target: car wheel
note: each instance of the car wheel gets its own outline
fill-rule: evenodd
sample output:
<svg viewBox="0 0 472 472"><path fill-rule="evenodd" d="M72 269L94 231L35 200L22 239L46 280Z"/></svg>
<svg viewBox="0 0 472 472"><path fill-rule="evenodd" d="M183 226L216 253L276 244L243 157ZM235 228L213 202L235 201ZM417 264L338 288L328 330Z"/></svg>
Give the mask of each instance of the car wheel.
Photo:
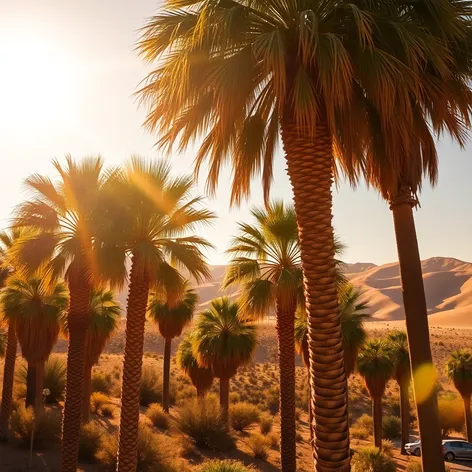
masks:
<svg viewBox="0 0 472 472"><path fill-rule="evenodd" d="M422 456L421 455L421 451L420 448L416 448L414 451L414 455L418 457Z"/></svg>
<svg viewBox="0 0 472 472"><path fill-rule="evenodd" d="M455 458L454 454L452 452L448 452L445 456L445 458L448 462L452 462Z"/></svg>

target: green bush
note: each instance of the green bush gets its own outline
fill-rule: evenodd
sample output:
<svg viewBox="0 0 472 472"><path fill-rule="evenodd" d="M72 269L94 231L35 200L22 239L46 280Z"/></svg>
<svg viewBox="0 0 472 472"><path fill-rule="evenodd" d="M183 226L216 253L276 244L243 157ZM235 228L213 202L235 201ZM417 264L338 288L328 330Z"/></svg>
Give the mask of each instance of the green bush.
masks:
<svg viewBox="0 0 472 472"><path fill-rule="evenodd" d="M163 409L159 404L154 403L150 405L147 410L145 414L150 420L154 426L162 430L169 430L170 426L170 420L169 416Z"/></svg>
<svg viewBox="0 0 472 472"><path fill-rule="evenodd" d="M352 472L396 472L396 466L392 458L377 448L372 446L360 448L353 456L351 464L352 468Z"/></svg>
<svg viewBox="0 0 472 472"><path fill-rule="evenodd" d="M179 428L182 433L192 438L196 446L210 449L218 451L226 451L234 446L234 440L228 432L221 414L218 402L210 396L204 400L191 400L184 403L179 409L177 417L177 423Z"/></svg>
<svg viewBox="0 0 472 472"><path fill-rule="evenodd" d="M101 371L93 371L91 379L91 392L99 392L108 395L110 395L113 389L114 383L113 377L110 373L106 374Z"/></svg>
<svg viewBox="0 0 472 472"><path fill-rule="evenodd" d="M401 421L399 417L393 416L386 416L382 419L383 437L387 439L395 439L401 437Z"/></svg>
<svg viewBox="0 0 472 472"><path fill-rule="evenodd" d="M257 470L251 466L247 467L242 463L238 461L224 460L212 460L204 463L198 470L198 472L257 472Z"/></svg>
<svg viewBox="0 0 472 472"><path fill-rule="evenodd" d="M258 422L260 418L260 410L255 406L249 403L237 403L230 406L229 413L230 423L233 428L237 431L241 432L246 430L251 425Z"/></svg>
<svg viewBox="0 0 472 472"><path fill-rule="evenodd" d="M160 403L162 400L162 382L161 377L155 369L148 365L144 367L142 374L140 386L140 405L146 407L153 403Z"/></svg>
<svg viewBox="0 0 472 472"><path fill-rule="evenodd" d="M270 448L270 444L268 439L264 436L260 434L256 433L250 436L248 440L248 444L253 454L254 458L263 460L265 461L267 459Z"/></svg>
<svg viewBox="0 0 472 472"><path fill-rule="evenodd" d="M372 417L366 414L364 414L358 418L353 425L354 427L366 429L369 433L369 435L373 434L373 421Z"/></svg>
<svg viewBox="0 0 472 472"><path fill-rule="evenodd" d="M137 451L138 457L136 470L142 472L182 472L183 468L182 464L176 458L174 446L167 437L153 432L150 427L141 423L139 424ZM118 440L117 436L105 436L102 441L100 449L95 456L100 462L105 470L112 472L116 470L117 461L116 463L118 444Z"/></svg>
<svg viewBox="0 0 472 472"><path fill-rule="evenodd" d="M92 412L97 413L100 411L103 405L110 404L110 398L106 395L100 392L94 392L93 394L92 392L90 403L91 403L90 407Z"/></svg>
<svg viewBox="0 0 472 472"><path fill-rule="evenodd" d="M34 447L42 447L52 445L60 440L61 426L61 416L59 411L51 410L44 410L38 419L34 421L35 415L32 407L25 408L24 404L20 404L18 408L12 412L10 419L10 427L15 438L23 442L25 446L29 446L34 424Z"/></svg>
<svg viewBox="0 0 472 472"><path fill-rule="evenodd" d="M89 422L81 427L81 430L79 442L79 459L83 461L91 461L95 460L95 456L99 450L101 445L104 432L103 428L97 424L93 422Z"/></svg>
<svg viewBox="0 0 472 472"><path fill-rule="evenodd" d="M266 414L265 414L260 417L260 430L261 434L267 435L268 434L272 431L273 423L273 419L270 415Z"/></svg>

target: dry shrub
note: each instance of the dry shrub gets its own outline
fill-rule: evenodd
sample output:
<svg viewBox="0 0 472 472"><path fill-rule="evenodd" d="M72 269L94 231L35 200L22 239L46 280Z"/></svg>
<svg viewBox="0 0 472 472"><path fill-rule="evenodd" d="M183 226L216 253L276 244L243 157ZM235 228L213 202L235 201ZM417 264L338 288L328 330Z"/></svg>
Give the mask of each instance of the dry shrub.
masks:
<svg viewBox="0 0 472 472"><path fill-rule="evenodd" d="M272 431L273 423L273 419L270 415L266 414L265 414L260 417L260 430L261 434L267 435L268 434Z"/></svg>
<svg viewBox="0 0 472 472"><path fill-rule="evenodd" d="M141 406L148 406L153 403L157 403L161 402L162 398L162 382L161 377L157 370L153 369L150 365L146 365L143 370L140 385L140 402Z"/></svg>
<svg viewBox="0 0 472 472"><path fill-rule="evenodd" d="M259 409L255 406L249 403L237 403L230 406L229 413L230 421L231 425L235 430L240 432L244 431L248 428L253 424L258 422L261 414Z"/></svg>
<svg viewBox="0 0 472 472"><path fill-rule="evenodd" d="M101 406L100 409L101 414L105 417L113 417L116 409L114 405L110 403L106 403Z"/></svg>
<svg viewBox="0 0 472 472"><path fill-rule="evenodd" d="M145 414L150 420L154 426L162 430L169 430L170 426L170 420L169 416L163 409L160 404L152 403L148 408L145 413Z"/></svg>
<svg viewBox="0 0 472 472"><path fill-rule="evenodd" d="M383 439L381 445L382 443L382 452L387 455L391 457L393 457L395 448L394 444L391 440L385 439Z"/></svg>
<svg viewBox="0 0 472 472"><path fill-rule="evenodd" d="M91 411L95 413L98 413L104 405L109 404L110 404L110 398L106 395L100 392L94 392L93 394L92 392L90 403L91 401Z"/></svg>
<svg viewBox="0 0 472 472"><path fill-rule="evenodd" d="M366 440L369 438L370 434L369 432L366 428L362 427L352 427L350 430L351 437L355 439Z"/></svg>
<svg viewBox="0 0 472 472"><path fill-rule="evenodd" d="M279 450L280 448L280 436L277 434L273 432L266 436L269 442L271 448L275 450Z"/></svg>
<svg viewBox="0 0 472 472"><path fill-rule="evenodd" d="M462 401L456 396L445 396L438 401L439 407L440 420L443 437L447 437L451 431L461 432L464 426L465 421L464 418L464 409Z"/></svg>
<svg viewBox="0 0 472 472"><path fill-rule="evenodd" d="M114 381L111 373L106 374L101 371L94 371L91 378L91 392L100 392L107 395L110 395L113 389Z"/></svg>
<svg viewBox="0 0 472 472"><path fill-rule="evenodd" d="M423 472L422 466L421 463L417 462L411 462L407 465L406 470L406 472Z"/></svg>
<svg viewBox="0 0 472 472"><path fill-rule="evenodd" d="M372 417L366 414L364 414L358 418L355 422L353 426L358 428L362 428L366 429L369 433L369 435L373 434L373 421Z"/></svg>
<svg viewBox="0 0 472 472"><path fill-rule="evenodd" d="M359 448L357 452L353 456L351 464L352 468L352 472L396 472L396 466L392 458L380 450L380 449L373 446L369 446L367 447Z"/></svg>
<svg viewBox="0 0 472 472"><path fill-rule="evenodd" d="M29 446L34 424L34 444L35 448L48 446L60 441L61 425L61 415L59 411L49 409L45 409L36 421L33 408L31 407L26 408L24 404L20 404L16 411L12 412L10 420L10 427L15 438L23 442L24 446Z"/></svg>
<svg viewBox="0 0 472 472"><path fill-rule="evenodd" d="M175 446L168 437L155 433L146 425L140 422L138 436L137 452L138 456L137 463L137 471L144 472L181 472L185 470L183 465L176 457ZM100 449L96 455L104 469L111 472L116 470L116 461L118 445L118 440L117 436L107 436L103 438Z"/></svg>
<svg viewBox="0 0 472 472"><path fill-rule="evenodd" d="M257 470L251 466L247 467L242 463L238 461L226 460L210 460L201 465L197 472L257 472Z"/></svg>
<svg viewBox="0 0 472 472"><path fill-rule="evenodd" d="M95 460L95 456L99 450L101 445L103 436L105 432L102 427L97 424L93 422L89 422L81 427L80 439L79 440L79 459L83 461L88 461L90 462Z"/></svg>
<svg viewBox="0 0 472 472"><path fill-rule="evenodd" d="M248 445L252 452L254 458L263 460L265 461L267 459L270 448L270 444L268 438L260 434L256 433L250 436L248 440Z"/></svg>
<svg viewBox="0 0 472 472"><path fill-rule="evenodd" d="M179 408L177 416L177 423L179 428L182 433L192 438L196 446L210 449L218 451L226 451L234 446L234 440L228 432L223 418L220 412L219 404L211 395L204 399L187 401Z"/></svg>

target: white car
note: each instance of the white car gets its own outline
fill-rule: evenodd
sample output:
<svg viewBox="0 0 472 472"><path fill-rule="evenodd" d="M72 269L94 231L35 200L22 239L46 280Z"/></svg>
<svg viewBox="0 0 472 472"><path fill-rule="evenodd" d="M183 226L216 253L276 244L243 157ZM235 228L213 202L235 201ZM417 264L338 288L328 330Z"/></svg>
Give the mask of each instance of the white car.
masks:
<svg viewBox="0 0 472 472"><path fill-rule="evenodd" d="M417 456L417 457L421 456L421 443L418 439L416 442L408 443L405 446L405 451L406 449L407 454Z"/></svg>

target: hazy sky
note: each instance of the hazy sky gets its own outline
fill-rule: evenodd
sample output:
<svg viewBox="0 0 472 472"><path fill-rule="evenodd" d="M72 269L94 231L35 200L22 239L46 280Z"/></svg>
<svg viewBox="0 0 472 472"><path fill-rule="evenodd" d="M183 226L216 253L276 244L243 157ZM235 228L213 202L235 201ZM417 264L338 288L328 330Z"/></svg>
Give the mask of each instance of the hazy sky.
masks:
<svg viewBox="0 0 472 472"><path fill-rule="evenodd" d="M145 110L139 110L132 96L139 82L144 78L146 70L133 51L138 29L160 6L156 0L0 0L0 215L1 224L7 225L11 209L24 197L22 183L27 174L38 172L54 174L49 161L69 153L76 157L100 153L109 165L121 163L134 153L151 158L160 157L153 145L155 138L146 134L141 127ZM439 143L441 163L439 185L432 191L427 185L420 198L422 208L415 213L422 257L449 256L472 262L472 144L464 151L447 141ZM390 210L374 191L368 191L362 186L355 191L343 184L334 196L335 228L340 237L349 246L343 258L350 262L373 262L378 264L395 261L397 257ZM205 234L219 249L209 255L212 263L225 263L224 251L238 221L246 218L248 206L261 203L260 185L256 181L251 201L238 210L228 210L228 170L215 199L208 200L208 205L221 217L212 229ZM291 194L282 156L278 153L273 190L273 197L291 199ZM176 172L188 173L191 169L193 151L188 151L186 155L173 157L173 165Z"/></svg>

